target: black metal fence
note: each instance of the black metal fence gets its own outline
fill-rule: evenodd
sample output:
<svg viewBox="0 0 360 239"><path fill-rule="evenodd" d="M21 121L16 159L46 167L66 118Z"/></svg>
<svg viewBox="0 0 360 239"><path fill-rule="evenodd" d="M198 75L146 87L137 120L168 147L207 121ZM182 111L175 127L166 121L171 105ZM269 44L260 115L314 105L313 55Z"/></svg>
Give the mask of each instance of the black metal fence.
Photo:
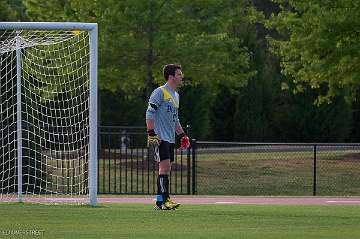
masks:
<svg viewBox="0 0 360 239"><path fill-rule="evenodd" d="M345 196L360 195L360 144L315 144L263 143L245 143L211 142L198 141L196 153L196 194L212 195L290 195L298 196L315 195L334 195Z"/></svg>
<svg viewBox="0 0 360 239"><path fill-rule="evenodd" d="M98 192L101 194L156 194L156 183L158 167L157 163L153 159L152 152L147 150L146 143L147 136L145 127L109 127L104 126L100 127L98 171ZM170 178L170 190L172 194L192 194L192 168L191 153L190 149L185 151L177 149L175 155L175 160L172 166Z"/></svg>
<svg viewBox="0 0 360 239"><path fill-rule="evenodd" d="M256 143L214 142L198 141L192 140L192 148L186 151L176 150L175 161L172 167L170 178L170 188L171 194L231 195L267 195L306 196L316 195L345 196L360 195L360 144L316 144L294 143ZM98 170L98 191L102 194L156 194L157 165L152 158L151 152L146 149L146 129L142 127L103 127L100 130Z"/></svg>

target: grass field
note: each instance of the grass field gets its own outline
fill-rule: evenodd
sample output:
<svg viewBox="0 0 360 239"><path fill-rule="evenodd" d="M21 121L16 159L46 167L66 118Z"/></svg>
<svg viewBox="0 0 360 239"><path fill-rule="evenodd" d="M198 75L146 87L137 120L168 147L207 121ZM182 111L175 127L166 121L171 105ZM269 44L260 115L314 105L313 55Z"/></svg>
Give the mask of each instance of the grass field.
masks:
<svg viewBox="0 0 360 239"><path fill-rule="evenodd" d="M0 222L0 238L133 238L248 238L253 239L290 238L294 239L311 238L332 238L351 239L360 237L360 207L356 206L255 206L233 205L184 205L178 211L153 211L150 205L120 204L106 204L93 208L88 206L68 205L7 204L0 204L0 214L2 218ZM22 235L8 235L17 230L36 230L41 231L41 235L36 236Z"/></svg>

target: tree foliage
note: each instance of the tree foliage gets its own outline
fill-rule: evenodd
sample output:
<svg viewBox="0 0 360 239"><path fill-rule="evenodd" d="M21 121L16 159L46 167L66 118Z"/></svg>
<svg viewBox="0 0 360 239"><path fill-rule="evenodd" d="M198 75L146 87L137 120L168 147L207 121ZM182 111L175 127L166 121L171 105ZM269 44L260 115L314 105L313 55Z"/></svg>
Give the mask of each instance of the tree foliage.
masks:
<svg viewBox="0 0 360 239"><path fill-rule="evenodd" d="M269 28L276 29L280 36L270 38L274 53L281 57L282 72L287 76L292 78L295 83L294 92L303 92L307 84L318 91L317 103L329 102L337 96L343 96L347 99L355 101L359 99L360 71L358 66L360 63L360 1L340 0L335 1L323 0L319 1L311 0L298 1L276 0L274 1L280 5L281 10L276 14L272 14L267 24Z"/></svg>
<svg viewBox="0 0 360 239"><path fill-rule="evenodd" d="M120 89L127 91L136 91L153 88L154 84L163 83L162 70L163 65L170 62L177 62L182 64L187 75L197 82L227 81L237 85L247 79L249 74L246 70L248 63L248 52L240 46L239 39L230 37L224 29L232 22L228 15L233 9L235 3L229 3L220 0L207 2L201 1L182 1L178 0L168 1L143 0L133 1L128 0L118 1L111 0L97 1L91 1L86 4L79 0L44 1L34 0L25 0L28 15L33 20L84 21L94 21L99 23L100 35L100 86L113 91ZM230 72L231 67L235 70Z"/></svg>
<svg viewBox="0 0 360 239"><path fill-rule="evenodd" d="M99 26L99 67L100 105L102 124L111 125L143 125L147 97L154 88L163 83L162 66L167 63L181 63L188 83L180 89L180 118L184 126L190 124L192 136L200 139L250 141L343 141L359 139L359 68L359 13L359 2L349 0L306 0L302 1L286 0L207 0L110 0L94 1L72 0L25 0L1 1L0 16L4 20L24 19L24 8L30 21L66 21L97 22Z"/></svg>
<svg viewBox="0 0 360 239"><path fill-rule="evenodd" d="M24 0L28 15L33 20L52 21L93 21L99 23L99 63L99 77L101 90L120 94L119 99L139 104L138 97L142 98L144 107L147 98L156 85L165 83L161 72L163 65L169 63L180 63L187 79L191 79L192 86L201 85L201 95L192 96L188 94L189 98L196 98L197 107L190 107L194 110L186 114L185 121L191 121L191 114L197 114L196 110L209 105L208 99L217 92L219 84L226 85L235 90L244 85L255 72L249 70L249 51L242 43L242 36L236 36L230 32L234 19L239 20L240 15L243 21L248 21L246 14L247 5L242 2L217 0L210 1L170 0L142 0L134 1L130 0L116 1L112 0L92 1L85 5L79 0L44 1L34 0ZM198 122L193 128L203 128L204 123ZM186 106L192 103L183 101ZM118 115L122 110L118 109ZM199 135L205 134L199 131ZM110 109L105 111L111 113ZM181 101L186 100L185 96ZM111 118L119 118L115 116Z"/></svg>
<svg viewBox="0 0 360 239"><path fill-rule="evenodd" d="M12 21L16 20L17 14L16 10L9 4L7 0L0 0L0 21Z"/></svg>

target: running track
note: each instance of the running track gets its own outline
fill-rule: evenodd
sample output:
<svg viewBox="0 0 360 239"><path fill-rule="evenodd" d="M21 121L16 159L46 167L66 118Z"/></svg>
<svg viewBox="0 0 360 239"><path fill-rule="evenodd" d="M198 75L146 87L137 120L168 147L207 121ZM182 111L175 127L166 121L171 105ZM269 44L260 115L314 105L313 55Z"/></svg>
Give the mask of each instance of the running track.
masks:
<svg viewBox="0 0 360 239"><path fill-rule="evenodd" d="M208 196L203 197L199 196L174 196L173 199L183 205L360 205L360 198L358 197L338 198L340 197L325 197L327 198L319 197L302 197L298 198L290 197L232 197L227 196L225 197L218 196L214 197ZM153 198L147 197L114 197L110 198L98 198L98 203L129 203L150 204L154 204Z"/></svg>
<svg viewBox="0 0 360 239"><path fill-rule="evenodd" d="M174 196L173 199L183 205L360 205L360 197L251 197L229 196ZM97 200L98 203L103 204L113 203L132 204L154 204L154 197L148 196L120 196L118 197L114 196L110 197L100 196ZM57 197L50 198L33 197L29 198L24 198L23 201L33 203L77 203L81 202L86 203L86 199L64 198L55 198ZM6 198L0 198L0 202L17 202L16 198Z"/></svg>

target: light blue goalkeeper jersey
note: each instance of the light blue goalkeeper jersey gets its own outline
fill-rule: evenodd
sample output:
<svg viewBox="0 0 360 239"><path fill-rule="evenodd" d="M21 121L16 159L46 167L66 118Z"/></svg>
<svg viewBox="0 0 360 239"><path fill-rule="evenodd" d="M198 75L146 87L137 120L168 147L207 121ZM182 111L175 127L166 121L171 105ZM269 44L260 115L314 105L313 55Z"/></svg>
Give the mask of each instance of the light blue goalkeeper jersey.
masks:
<svg viewBox="0 0 360 239"><path fill-rule="evenodd" d="M157 135L161 138L159 139L167 141L171 143L175 143L175 135L176 125L179 124L178 114L179 102L179 94L168 86L168 84L159 87L153 91L149 99L148 106L146 113L146 120L153 119L154 121L154 130Z"/></svg>

